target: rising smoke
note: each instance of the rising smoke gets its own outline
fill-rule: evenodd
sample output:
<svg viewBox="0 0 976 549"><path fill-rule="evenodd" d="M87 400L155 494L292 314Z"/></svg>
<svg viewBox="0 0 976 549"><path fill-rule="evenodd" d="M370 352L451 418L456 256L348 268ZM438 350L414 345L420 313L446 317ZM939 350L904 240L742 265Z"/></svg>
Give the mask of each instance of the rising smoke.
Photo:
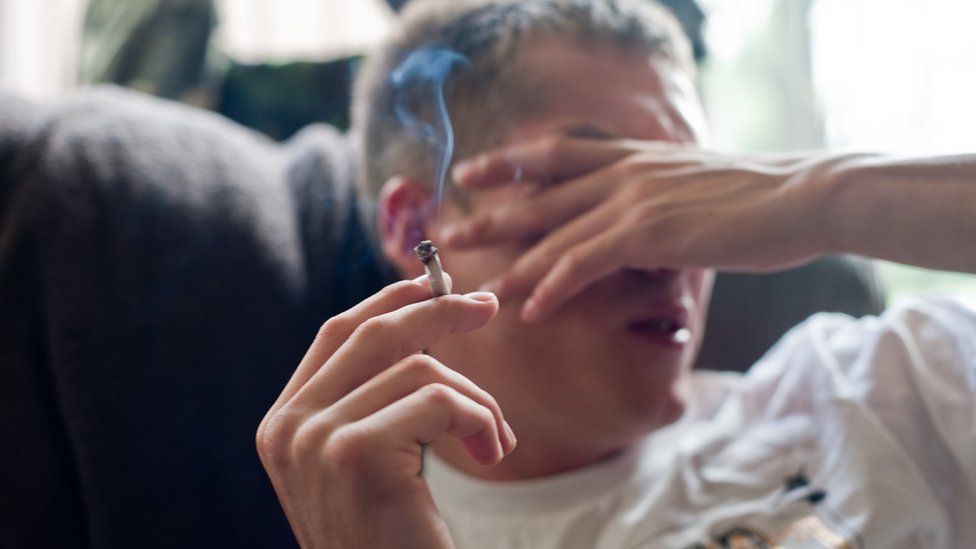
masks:
<svg viewBox="0 0 976 549"><path fill-rule="evenodd" d="M415 138L431 147L433 154L436 186L433 198L435 214L439 215L440 207L443 199L446 176L454 154L454 132L446 104L444 90L448 77L456 67L469 67L468 59L454 50L438 47L429 47L413 51L391 74L391 83L397 94L394 109L398 120Z"/></svg>

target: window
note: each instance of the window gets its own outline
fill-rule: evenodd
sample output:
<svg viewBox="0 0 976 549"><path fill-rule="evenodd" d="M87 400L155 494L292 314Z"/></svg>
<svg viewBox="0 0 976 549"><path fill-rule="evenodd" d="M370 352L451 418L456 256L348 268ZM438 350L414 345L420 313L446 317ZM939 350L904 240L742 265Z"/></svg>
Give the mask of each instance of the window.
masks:
<svg viewBox="0 0 976 549"><path fill-rule="evenodd" d="M394 15L384 0L216 0L220 23L215 38L218 47L239 61L248 62L264 62L306 60L327 60L361 52L384 37L389 30Z"/></svg>
<svg viewBox="0 0 976 549"><path fill-rule="evenodd" d="M713 127L715 146L722 149L765 151L827 148L913 154L976 153L976 70L976 35L969 28L976 17L976 3L946 0L702 0L709 17L706 34L711 56L702 74L702 92ZM949 291L976 292L976 276L932 271L879 261L879 272L891 299L908 294Z"/></svg>
<svg viewBox="0 0 976 549"><path fill-rule="evenodd" d="M28 97L43 98L56 96L64 93L74 87L85 0L0 0L0 87L14 91Z"/></svg>

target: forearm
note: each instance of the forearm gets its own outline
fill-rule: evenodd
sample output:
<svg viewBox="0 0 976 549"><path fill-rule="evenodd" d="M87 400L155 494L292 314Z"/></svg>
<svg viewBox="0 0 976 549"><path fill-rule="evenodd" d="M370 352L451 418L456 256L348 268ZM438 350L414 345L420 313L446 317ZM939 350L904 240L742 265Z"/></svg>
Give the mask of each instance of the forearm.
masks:
<svg viewBox="0 0 976 549"><path fill-rule="evenodd" d="M828 159L817 168L811 180L821 198L820 223L826 234L824 240L827 253L849 253L929 268L976 273L976 155L966 155L925 158L896 158L877 155L849 155Z"/></svg>

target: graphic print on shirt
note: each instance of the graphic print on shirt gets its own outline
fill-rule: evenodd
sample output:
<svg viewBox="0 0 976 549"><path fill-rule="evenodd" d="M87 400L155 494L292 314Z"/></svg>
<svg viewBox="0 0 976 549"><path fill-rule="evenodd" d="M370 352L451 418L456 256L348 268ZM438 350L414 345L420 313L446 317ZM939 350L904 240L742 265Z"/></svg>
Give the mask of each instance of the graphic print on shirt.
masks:
<svg viewBox="0 0 976 549"><path fill-rule="evenodd" d="M787 549L794 548L815 549L865 549L859 533L846 523L826 502L827 494L825 490L812 487L803 469L786 479L779 503L781 514L792 516L788 525L776 532L765 531L748 523L739 524L713 535L708 540L692 545L687 549Z"/></svg>

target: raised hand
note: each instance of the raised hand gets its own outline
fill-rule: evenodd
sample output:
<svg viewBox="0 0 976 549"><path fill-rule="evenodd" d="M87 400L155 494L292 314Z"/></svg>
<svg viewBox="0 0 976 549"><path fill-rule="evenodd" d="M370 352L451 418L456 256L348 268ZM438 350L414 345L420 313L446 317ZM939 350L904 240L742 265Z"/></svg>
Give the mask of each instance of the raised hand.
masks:
<svg viewBox="0 0 976 549"><path fill-rule="evenodd" d="M514 436L495 400L471 381L421 351L453 333L478 329L498 312L496 296L484 292L431 299L426 280L398 282L324 324L287 386L261 423L257 433L257 449L298 540L303 547L355 548L368 547L453 547L452 541L433 503L424 479L420 475L423 447L442 434L459 438L474 461L487 466L498 462L516 446Z"/></svg>
<svg viewBox="0 0 976 549"><path fill-rule="evenodd" d="M812 259L825 248L823 223L817 220L819 198L813 186L803 184L818 165L786 157L753 157L722 155L668 143L562 137L550 137L493 151L458 165L453 173L458 187L472 192L502 185L525 185L527 190L503 206L442 230L441 240L453 247L479 246L506 240L539 239L509 270L487 286L502 299L517 294L529 295L521 314L526 321L540 319L597 279L619 269L706 268L745 271L766 271L784 268Z"/></svg>

